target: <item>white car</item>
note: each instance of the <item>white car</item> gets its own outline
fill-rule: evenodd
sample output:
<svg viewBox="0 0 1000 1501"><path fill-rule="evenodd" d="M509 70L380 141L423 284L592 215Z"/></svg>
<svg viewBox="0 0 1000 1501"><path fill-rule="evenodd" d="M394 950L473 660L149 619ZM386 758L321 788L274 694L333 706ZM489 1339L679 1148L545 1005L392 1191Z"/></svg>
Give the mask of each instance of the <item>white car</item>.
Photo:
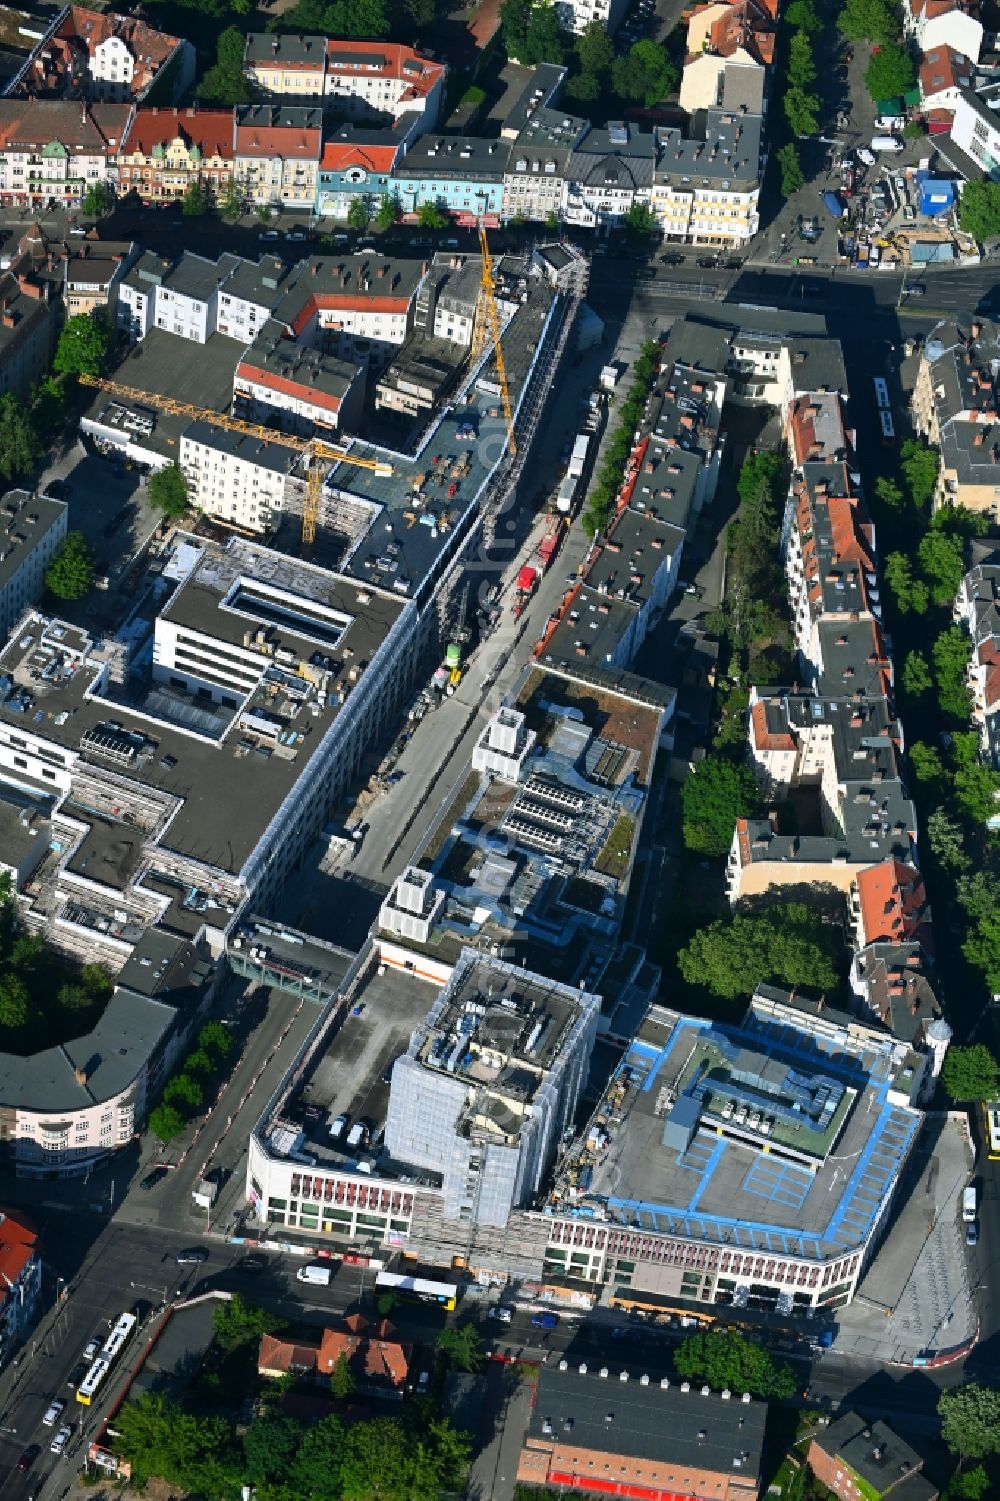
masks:
<svg viewBox="0 0 1000 1501"><path fill-rule="evenodd" d="M72 1425L68 1424L64 1424L59 1429L50 1446L50 1451L54 1454L58 1455L62 1453L66 1446L72 1434Z"/></svg>
<svg viewBox="0 0 1000 1501"><path fill-rule="evenodd" d="M489 1310L489 1318L507 1324L512 1321L512 1312L509 1308L497 1305L493 1307Z"/></svg>
<svg viewBox="0 0 1000 1501"><path fill-rule="evenodd" d="M92 1338L85 1347L82 1358L86 1361L90 1362L96 1357L101 1347L101 1341L97 1338Z"/></svg>
<svg viewBox="0 0 1000 1501"><path fill-rule="evenodd" d="M44 1426L50 1427L54 1426L65 1409L66 1403L60 1399L56 1399L50 1404L43 1417L42 1422Z"/></svg>
<svg viewBox="0 0 1000 1501"><path fill-rule="evenodd" d="M279 231L272 229L261 231L258 237L260 241L271 241L279 239Z"/></svg>
<svg viewBox="0 0 1000 1501"><path fill-rule="evenodd" d="M286 233L285 238L289 241L300 242L306 240L306 233L300 230L293 230Z"/></svg>

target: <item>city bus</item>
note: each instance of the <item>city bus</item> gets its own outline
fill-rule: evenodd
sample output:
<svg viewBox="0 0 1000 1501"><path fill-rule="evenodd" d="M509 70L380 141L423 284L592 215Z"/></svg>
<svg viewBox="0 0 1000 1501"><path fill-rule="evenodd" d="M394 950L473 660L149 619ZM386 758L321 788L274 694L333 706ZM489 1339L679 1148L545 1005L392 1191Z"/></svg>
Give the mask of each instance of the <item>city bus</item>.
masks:
<svg viewBox="0 0 1000 1501"><path fill-rule="evenodd" d="M880 419L882 443L885 445L892 445L895 441L895 435L894 426L890 411L885 408L880 408L878 414Z"/></svg>
<svg viewBox="0 0 1000 1501"><path fill-rule="evenodd" d="M886 410L890 407L890 403L887 382L884 377L873 377L873 385L876 407L880 410Z"/></svg>
<svg viewBox="0 0 1000 1501"><path fill-rule="evenodd" d="M89 1406L111 1370L111 1363L102 1356L97 1356L91 1364L84 1379L76 1390L76 1400L85 1406Z"/></svg>
<svg viewBox="0 0 1000 1501"><path fill-rule="evenodd" d="M983 1109L987 1132L988 1158L992 1161L1000 1161L1000 1101L994 1100L983 1103Z"/></svg>
<svg viewBox="0 0 1000 1501"><path fill-rule="evenodd" d="M137 1316L130 1312L121 1315L116 1322L100 1351L100 1356L108 1362L109 1366L115 1361L131 1337L137 1324Z"/></svg>
<svg viewBox="0 0 1000 1501"><path fill-rule="evenodd" d="M375 1281L376 1294L383 1292L394 1293L403 1300L410 1301L435 1303L449 1310L455 1310L458 1296L458 1286L453 1284L381 1271L377 1275Z"/></svg>

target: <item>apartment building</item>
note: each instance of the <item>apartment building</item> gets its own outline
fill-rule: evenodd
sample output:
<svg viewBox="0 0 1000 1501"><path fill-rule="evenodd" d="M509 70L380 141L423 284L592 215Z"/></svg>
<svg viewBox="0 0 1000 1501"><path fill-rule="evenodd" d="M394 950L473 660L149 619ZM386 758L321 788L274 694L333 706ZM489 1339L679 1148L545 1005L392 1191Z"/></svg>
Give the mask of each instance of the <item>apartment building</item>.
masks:
<svg viewBox="0 0 1000 1501"><path fill-rule="evenodd" d="M609 33L613 33L618 27L628 8L627 0L556 0L554 7L562 29L575 34L582 34L592 22L597 22Z"/></svg>
<svg viewBox="0 0 1000 1501"><path fill-rule="evenodd" d="M214 262L192 252L185 252L174 262L148 250L136 261L120 284L117 309L118 326L133 344L141 341L154 327L204 345L215 332L250 344L283 298L291 281L286 263L273 256L263 256L257 264L225 252Z"/></svg>
<svg viewBox="0 0 1000 1501"><path fill-rule="evenodd" d="M61 256L64 277L62 293L67 315L89 314L100 308L107 308L112 322L116 322L119 289L122 281L139 254L139 246L133 242L117 242L86 238L68 242Z"/></svg>
<svg viewBox="0 0 1000 1501"><path fill-rule="evenodd" d="M955 618L969 633L972 643L968 674L972 720L979 734L982 753L995 769L1000 769L1000 564L990 561L976 562L963 579L955 604Z"/></svg>
<svg viewBox="0 0 1000 1501"><path fill-rule="evenodd" d="M501 139L516 141L534 118L549 110L556 112L567 70L564 66L548 63L540 63L529 69L519 66L520 72L528 74L526 80L515 102L507 111L501 123Z"/></svg>
<svg viewBox="0 0 1000 1501"><path fill-rule="evenodd" d="M67 533L67 503L21 490L10 490L0 499L0 641L5 640L28 607L36 602L43 591L45 573L60 543Z"/></svg>
<svg viewBox="0 0 1000 1501"><path fill-rule="evenodd" d="M163 104L175 103L194 82L196 56L191 42L157 30L138 16L90 10L75 4L62 9L5 92L10 96L41 98L83 98L94 101L139 103L153 95Z"/></svg>
<svg viewBox="0 0 1000 1501"><path fill-rule="evenodd" d="M979 7L975 0L910 0L902 9L904 32L913 37L923 54L935 48L948 47L978 64L983 44L984 29L978 14Z"/></svg>
<svg viewBox="0 0 1000 1501"><path fill-rule="evenodd" d="M474 226L481 220L489 227L499 225L504 197L504 179L510 148L502 141L428 134L423 136L408 148L404 157L397 162L392 179L392 188L403 215L415 215L423 204L428 203L453 216L459 225Z"/></svg>
<svg viewBox="0 0 1000 1501"><path fill-rule="evenodd" d="M543 223L561 218L567 187L567 173L573 152L590 129L589 122L554 109L543 108L535 111L519 134L510 152L505 172L502 212L503 220L520 219Z"/></svg>
<svg viewBox="0 0 1000 1501"><path fill-rule="evenodd" d="M317 106L286 106L266 104L238 106L235 112L234 176L247 203L282 209L313 208L316 198L323 129L322 109Z"/></svg>
<svg viewBox="0 0 1000 1501"><path fill-rule="evenodd" d="M403 115L416 116L419 135L433 129L437 123L442 104L447 70L445 64L430 59L403 45L383 42L364 42L326 39L326 68L323 107L338 117L377 122L397 121Z"/></svg>
<svg viewBox="0 0 1000 1501"><path fill-rule="evenodd" d="M181 200L192 184L199 184L216 201L221 201L232 177L234 158L234 124L232 111L196 108L168 109L153 107L136 111L124 136L117 158L118 188L123 196L132 190L147 204Z"/></svg>
<svg viewBox="0 0 1000 1501"><path fill-rule="evenodd" d="M340 360L288 337L286 329L274 319L265 323L237 365L233 387L234 411L252 421L267 423L277 418L283 430L304 436L356 429L362 416L366 368Z"/></svg>
<svg viewBox="0 0 1000 1501"><path fill-rule="evenodd" d="M946 128L950 128L963 90L971 89L975 67L968 58L947 46L935 46L924 52L919 71L919 79L922 107L929 113L940 113L949 116Z"/></svg>
<svg viewBox="0 0 1000 1501"><path fill-rule="evenodd" d="M1000 433L997 368L1000 357L1000 326L986 318L975 318L965 325L947 318L933 328L922 348L910 409L916 430L940 451L938 484L933 504L956 504L996 519L1000 510ZM1000 133L998 129L996 159L1000 162Z"/></svg>
<svg viewBox="0 0 1000 1501"><path fill-rule="evenodd" d="M737 247L748 242L758 229L759 166L762 136L762 116L738 108L714 106L698 114L699 133L685 136L676 128L661 130L648 201L665 241ZM731 92L738 76L746 71L727 64L717 81Z"/></svg>
<svg viewBox="0 0 1000 1501"><path fill-rule="evenodd" d="M686 47L686 62L703 55L712 55L752 62L768 68L773 65L778 7L775 0L735 0L731 3L719 2L694 6L688 21Z"/></svg>
<svg viewBox="0 0 1000 1501"><path fill-rule="evenodd" d="M923 1458L883 1420L872 1420L850 1410L839 1415L821 1432L810 1440L806 1458L810 1472L841 1501L882 1501L886 1497L897 1496L900 1501L936 1501L939 1489L922 1473Z"/></svg>
<svg viewBox="0 0 1000 1501"><path fill-rule="evenodd" d="M930 908L922 875L913 863L891 859L869 867L858 874L851 889L848 906L852 948L859 951L874 943L919 943L929 952L933 952Z"/></svg>
<svg viewBox="0 0 1000 1501"><path fill-rule="evenodd" d="M0 204L43 208L57 203L65 208L78 207L89 186L114 178L116 159L135 112L133 105L8 98L0 100Z"/></svg>
<svg viewBox="0 0 1000 1501"><path fill-rule="evenodd" d="M412 325L415 296L429 269L428 264L409 260L391 261L373 253L369 255L326 258L314 257L300 267L296 277L275 310L275 317L289 328L296 340L338 357L341 361L379 366L389 364L395 350L402 345Z"/></svg>
<svg viewBox="0 0 1000 1501"><path fill-rule="evenodd" d="M606 231L622 227L633 204L640 202L650 203L656 157L655 137L650 133L639 131L627 122L610 122L606 128L590 130L571 155L566 172L566 189L563 213L567 224Z"/></svg>
<svg viewBox="0 0 1000 1501"><path fill-rule="evenodd" d="M261 33L251 33L247 36L244 57L244 72L248 82L263 96L270 97L289 103L322 101L325 89L327 38L319 36Z"/></svg>
<svg viewBox="0 0 1000 1501"><path fill-rule="evenodd" d="M178 461L187 479L190 504L208 516L232 524L242 530L264 536L273 532L286 508L294 502L300 512L305 483L301 454L279 442L267 443L256 438L196 420L181 435Z"/></svg>
<svg viewBox="0 0 1000 1501"><path fill-rule="evenodd" d="M316 207L317 215L346 218L352 202L359 197L367 203L370 213L374 214L381 199L396 195L395 169L405 153L406 143L403 134L396 127L372 129L348 124L339 128L324 141L319 165Z"/></svg>
<svg viewBox="0 0 1000 1501"><path fill-rule="evenodd" d="M0 272L0 395L8 393L18 398L26 398L31 388L49 373L57 324L56 319L55 283L20 270L15 274L8 270Z"/></svg>
<svg viewBox="0 0 1000 1501"><path fill-rule="evenodd" d="M518 1459L517 1480L527 1486L606 1493L643 1501L669 1501L682 1497L713 1497L720 1501L756 1501L760 1490L766 1405L739 1394L700 1392L676 1381L630 1382L616 1393L612 1411L608 1384L595 1369L562 1361L559 1368L542 1365L525 1439Z"/></svg>
<svg viewBox="0 0 1000 1501"><path fill-rule="evenodd" d="M997 112L995 99L989 99L969 88L959 87L955 98L954 113L949 140L963 153L959 160L962 175L968 177L982 176L991 177L1000 162L1000 116Z"/></svg>
<svg viewBox="0 0 1000 1501"><path fill-rule="evenodd" d="M738 96L746 103L747 112L763 115L766 69L748 53L741 50L730 56L712 51L699 53L686 61L683 69L678 103L691 116L702 110L722 106L732 109ZM730 97L727 103L725 96L727 91ZM733 7L724 6L728 13Z"/></svg>
<svg viewBox="0 0 1000 1501"><path fill-rule="evenodd" d="M38 1300L42 1285L42 1262L37 1250L37 1236L26 1220L10 1210L1 1210L0 1215L0 1369L7 1366L15 1350L35 1323L38 1313Z"/></svg>

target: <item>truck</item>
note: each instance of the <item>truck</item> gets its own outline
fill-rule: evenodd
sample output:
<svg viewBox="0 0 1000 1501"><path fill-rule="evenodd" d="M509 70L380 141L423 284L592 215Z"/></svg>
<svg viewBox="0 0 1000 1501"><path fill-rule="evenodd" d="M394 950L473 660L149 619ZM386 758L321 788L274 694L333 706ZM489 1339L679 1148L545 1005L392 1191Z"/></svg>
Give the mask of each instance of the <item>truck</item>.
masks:
<svg viewBox="0 0 1000 1501"><path fill-rule="evenodd" d="M840 200L836 192L828 190L821 193L822 202L827 210L836 221L841 218L843 211Z"/></svg>
<svg viewBox="0 0 1000 1501"><path fill-rule="evenodd" d="M579 433L575 439L573 450L567 469L567 474L575 479L583 475L590 439L586 433Z"/></svg>
<svg viewBox="0 0 1000 1501"><path fill-rule="evenodd" d="M523 565L517 576L515 595L513 605L513 615L515 619L520 617L537 588L539 577L538 571L530 565Z"/></svg>
<svg viewBox="0 0 1000 1501"><path fill-rule="evenodd" d="M532 1315L530 1322L532 1328L549 1331L558 1326L558 1317L555 1313L547 1312L539 1312Z"/></svg>
<svg viewBox="0 0 1000 1501"><path fill-rule="evenodd" d="M962 1214L963 1221L967 1224L975 1221L977 1209L977 1193L974 1185L970 1185L965 1188L963 1195Z"/></svg>
<svg viewBox="0 0 1000 1501"><path fill-rule="evenodd" d="M557 510L559 514L567 516L572 514L577 492L578 482L568 472L560 484L556 499Z"/></svg>
<svg viewBox="0 0 1000 1501"><path fill-rule="evenodd" d="M870 142L871 151L877 153L901 153L904 148L903 143L890 135L875 135Z"/></svg>
<svg viewBox="0 0 1000 1501"><path fill-rule="evenodd" d="M563 524L561 518L557 516L550 516L547 521L544 533L539 543L537 553L543 574L548 571L560 548L563 535Z"/></svg>
<svg viewBox="0 0 1000 1501"><path fill-rule="evenodd" d="M213 1206L218 1196L219 1186L217 1182L201 1178L192 1190L192 1197L195 1203L206 1210Z"/></svg>

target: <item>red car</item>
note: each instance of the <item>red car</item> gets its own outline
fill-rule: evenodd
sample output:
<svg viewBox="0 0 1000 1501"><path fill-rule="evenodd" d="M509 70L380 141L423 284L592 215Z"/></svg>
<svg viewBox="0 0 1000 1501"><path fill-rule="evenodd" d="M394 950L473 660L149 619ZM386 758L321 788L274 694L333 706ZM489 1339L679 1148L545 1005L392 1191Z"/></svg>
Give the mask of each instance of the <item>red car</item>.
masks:
<svg viewBox="0 0 1000 1501"><path fill-rule="evenodd" d="M16 1467L18 1471L28 1471L40 1452L40 1446L37 1444L32 1444L27 1447L18 1458Z"/></svg>

